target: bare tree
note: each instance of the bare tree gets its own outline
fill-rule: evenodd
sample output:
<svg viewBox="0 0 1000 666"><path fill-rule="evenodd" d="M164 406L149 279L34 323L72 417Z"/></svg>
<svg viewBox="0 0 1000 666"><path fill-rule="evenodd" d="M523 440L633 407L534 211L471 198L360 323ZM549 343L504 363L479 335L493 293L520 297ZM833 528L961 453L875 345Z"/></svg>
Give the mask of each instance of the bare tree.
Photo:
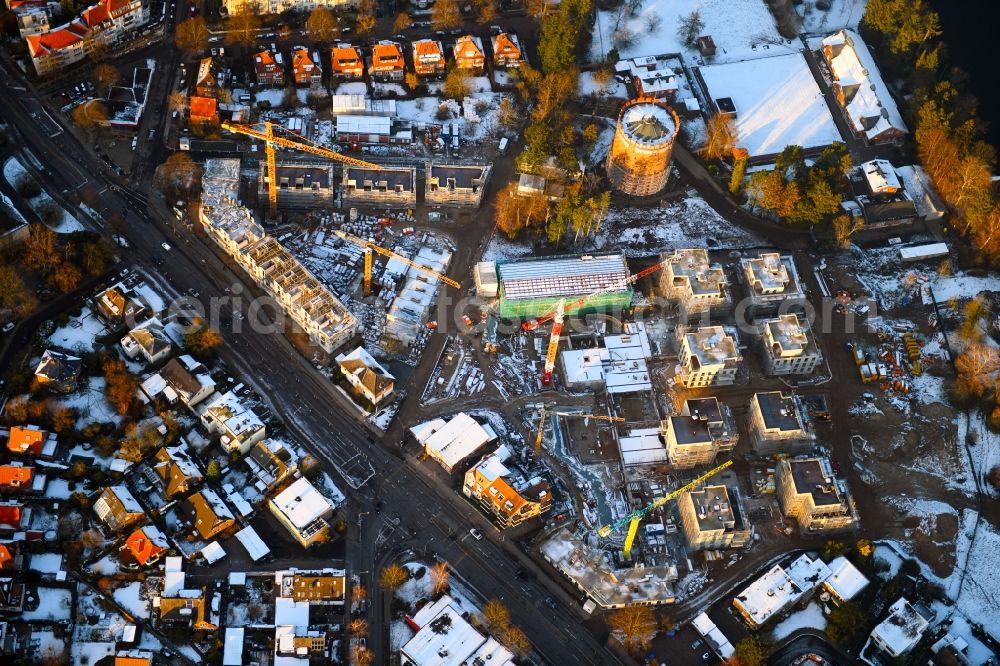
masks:
<svg viewBox="0 0 1000 666"><path fill-rule="evenodd" d="M691 13L685 16L679 16L678 21L677 34L682 43L690 47L694 45L704 28L704 22L700 16L700 10L694 9Z"/></svg>
<svg viewBox="0 0 1000 666"><path fill-rule="evenodd" d="M430 568L431 586L431 591L432 595L437 596L444 593L449 588L449 571L447 562L443 561L439 561Z"/></svg>
<svg viewBox="0 0 1000 666"><path fill-rule="evenodd" d="M853 217L846 214L837 215L833 220L833 224L836 240L838 247L845 249L850 246L850 237L863 229L865 225L863 217Z"/></svg>
<svg viewBox="0 0 1000 666"><path fill-rule="evenodd" d="M384 591L392 593L409 579L409 571L395 562L382 570L379 581L379 587Z"/></svg>
<svg viewBox="0 0 1000 666"><path fill-rule="evenodd" d="M359 638L368 636L368 621L362 618L356 618L350 622L349 629L351 636Z"/></svg>
<svg viewBox="0 0 1000 666"><path fill-rule="evenodd" d="M502 602L497 599L492 599L483 606L483 617L486 625L492 633L497 635L510 628L510 614L508 609Z"/></svg>
<svg viewBox="0 0 1000 666"><path fill-rule="evenodd" d="M226 23L228 32L225 39L228 44L239 45L254 45L257 41L257 34L260 28L261 24L260 18L254 13L244 7L239 11L229 17Z"/></svg>
<svg viewBox="0 0 1000 666"><path fill-rule="evenodd" d="M120 70L112 64L106 63L98 64L94 69L94 78L101 87L106 90L120 82L122 77Z"/></svg>
<svg viewBox="0 0 1000 666"><path fill-rule="evenodd" d="M413 22L409 14L405 12L401 12L394 18L393 29L395 33L400 33L410 28Z"/></svg>
<svg viewBox="0 0 1000 666"><path fill-rule="evenodd" d="M1000 353L997 348L989 344L973 343L967 347L965 351L956 358L955 364L958 375L958 384L961 389L978 397L982 397L987 393L996 389L997 381L997 373L1000 368Z"/></svg>
<svg viewBox="0 0 1000 666"><path fill-rule="evenodd" d="M701 152L704 159L725 159L731 155L737 140L737 133L733 119L728 114L716 113L706 122L706 143Z"/></svg>
<svg viewBox="0 0 1000 666"><path fill-rule="evenodd" d="M651 610L645 606L636 606L632 605L621 609L610 615L609 622L611 628L621 634L621 641L627 650L634 652L647 648L657 631L657 623Z"/></svg>
<svg viewBox="0 0 1000 666"><path fill-rule="evenodd" d="M199 16L184 21L177 25L175 37L175 43L186 55L195 55L203 53L207 47L210 34L204 18Z"/></svg>
<svg viewBox="0 0 1000 666"><path fill-rule="evenodd" d="M462 22L461 12L457 0L437 0L434 4L431 16L432 27L437 30L455 28L461 26Z"/></svg>
<svg viewBox="0 0 1000 666"><path fill-rule="evenodd" d="M306 28L311 38L316 41L325 42L331 41L336 34L336 23L334 17L330 11L324 7L316 7L310 14L306 22Z"/></svg>

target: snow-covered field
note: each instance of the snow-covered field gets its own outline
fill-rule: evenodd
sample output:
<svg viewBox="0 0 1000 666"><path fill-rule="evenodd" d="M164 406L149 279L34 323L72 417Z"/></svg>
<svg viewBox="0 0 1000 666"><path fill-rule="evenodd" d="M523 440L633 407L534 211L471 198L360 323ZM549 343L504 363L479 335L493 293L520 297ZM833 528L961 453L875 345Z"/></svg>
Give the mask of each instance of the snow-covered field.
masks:
<svg viewBox="0 0 1000 666"><path fill-rule="evenodd" d="M31 611L25 610L21 615L21 619L25 621L39 620L37 621L69 622L71 618L72 598L70 589L39 587L37 591L39 598L39 604L37 609Z"/></svg>
<svg viewBox="0 0 1000 666"><path fill-rule="evenodd" d="M143 584L139 582L132 582L115 590L113 594L115 600L122 606L132 614L138 618L149 618L149 601L140 598L140 592Z"/></svg>
<svg viewBox="0 0 1000 666"><path fill-rule="evenodd" d="M69 233L86 230L84 226L73 216L59 205L61 215L60 220L49 227L57 233ZM29 174L16 157L10 157L4 164L3 171L5 179L13 187L20 176ZM44 188L40 194L29 200L29 206L37 213L45 207L51 204L56 205Z"/></svg>
<svg viewBox="0 0 1000 666"><path fill-rule="evenodd" d="M105 333L105 326L88 307L84 307L79 316L71 317L66 325L59 327L49 336L49 340L53 345L71 352L88 352L93 350L95 337Z"/></svg>
<svg viewBox="0 0 1000 666"><path fill-rule="evenodd" d="M794 53L777 56L701 67L700 73L713 99L731 97L737 110L736 128L739 135L738 145L754 156L776 154L789 145L798 145L804 148L825 146L842 139L824 98L802 54Z"/></svg>
<svg viewBox="0 0 1000 666"><path fill-rule="evenodd" d="M122 419L106 400L104 395L105 381L103 377L91 377L81 381L76 391L69 395L59 397L56 401L60 407L69 407L75 409L79 415L76 427L81 428L94 421L119 423Z"/></svg>
<svg viewBox="0 0 1000 666"><path fill-rule="evenodd" d="M685 46L677 33L681 19L697 9L705 26L698 34L711 36L718 49L713 62L725 62L795 51L797 44L790 44L780 36L774 19L762 0L645 0L634 15L630 15L627 2L612 11L599 11L591 47L591 62L603 61L611 48L618 48L621 57L625 58L666 53L682 53L688 63L700 62L701 58L697 50Z"/></svg>

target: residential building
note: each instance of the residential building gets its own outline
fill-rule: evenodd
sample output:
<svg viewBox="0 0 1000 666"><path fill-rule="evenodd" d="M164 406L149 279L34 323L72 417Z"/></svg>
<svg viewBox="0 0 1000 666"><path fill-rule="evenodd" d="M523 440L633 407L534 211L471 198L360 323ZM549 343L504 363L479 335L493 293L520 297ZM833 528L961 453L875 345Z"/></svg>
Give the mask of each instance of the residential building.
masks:
<svg viewBox="0 0 1000 666"><path fill-rule="evenodd" d="M128 650L118 650L115 655L113 666L153 666L153 652L148 650L134 649Z"/></svg>
<svg viewBox="0 0 1000 666"><path fill-rule="evenodd" d="M218 102L215 98L193 96L189 98L189 114L188 112L189 123L193 125L211 125L219 123Z"/></svg>
<svg viewBox="0 0 1000 666"><path fill-rule="evenodd" d="M916 647L929 625L928 621L905 597L901 597L890 606L888 616L872 630L868 643L862 651L862 655L867 655L869 645L873 646L892 659L902 658ZM867 663L882 663L881 660L870 661L864 658Z"/></svg>
<svg viewBox="0 0 1000 666"><path fill-rule="evenodd" d="M202 424L211 433L221 436L221 446L228 451L238 451L243 455L256 443L266 436L266 428L261 419L230 390L208 402L201 415Z"/></svg>
<svg viewBox="0 0 1000 666"><path fill-rule="evenodd" d="M21 38L25 39L29 36L43 34L49 32L51 28L50 23L50 12L47 6L23 6L13 11L17 21L18 31Z"/></svg>
<svg viewBox="0 0 1000 666"><path fill-rule="evenodd" d="M664 62L660 62L655 56L645 56L620 61L615 64L615 71L620 75L630 75L638 97L653 98L668 102L674 102L679 88L679 82L674 70Z"/></svg>
<svg viewBox="0 0 1000 666"><path fill-rule="evenodd" d="M317 54L310 54L307 48L298 48L293 51L292 62L293 75L295 84L302 86L319 87L322 82L322 71Z"/></svg>
<svg viewBox="0 0 1000 666"><path fill-rule="evenodd" d="M441 418L436 418L428 422L412 427L410 431L427 456L435 460L450 474L455 473L460 465L482 450L488 443L496 439L496 435L488 424L483 426L466 413L460 412L448 421Z"/></svg>
<svg viewBox="0 0 1000 666"><path fill-rule="evenodd" d="M776 474L776 492L784 517L796 519L801 530L808 533L822 533L839 532L858 528L859 518L853 499L849 493L846 481L836 479L828 458L822 457L798 457L779 461Z"/></svg>
<svg viewBox="0 0 1000 666"><path fill-rule="evenodd" d="M61 393L71 393L76 390L77 383L82 367L82 359L56 351L47 349L43 354L39 363L34 372L34 380L42 387Z"/></svg>
<svg viewBox="0 0 1000 666"><path fill-rule="evenodd" d="M220 67L214 57L207 57L200 60L195 82L195 95L202 97L208 97L218 99L220 92L224 87L226 80L224 66Z"/></svg>
<svg viewBox="0 0 1000 666"><path fill-rule="evenodd" d="M721 326L707 326L699 328L693 332L679 329L680 344L678 381L688 388L701 388L711 386L733 385L743 360L734 337Z"/></svg>
<svg viewBox="0 0 1000 666"><path fill-rule="evenodd" d="M755 393L751 398L748 413L748 428L754 450L758 455L769 456L779 454L794 455L811 452L815 441L815 434L806 427L805 407L796 395L786 395L779 391Z"/></svg>
<svg viewBox="0 0 1000 666"><path fill-rule="evenodd" d="M519 67L524 60L524 56L517 35L513 33L501 33L491 37L491 43L493 55L493 66L496 68L504 68Z"/></svg>
<svg viewBox="0 0 1000 666"><path fill-rule="evenodd" d="M332 80L360 80L364 74L364 61L359 50L354 46L347 44L338 44L331 49L331 63L330 76Z"/></svg>
<svg viewBox="0 0 1000 666"><path fill-rule="evenodd" d="M548 482L539 478L524 479L504 463L511 458L511 452L506 445L501 445L496 451L484 457L465 473L463 492L466 496L478 501L480 505L494 520L501 529L514 527L551 509L552 492Z"/></svg>
<svg viewBox="0 0 1000 666"><path fill-rule="evenodd" d="M375 408L392 395L394 390L394 377L361 346L347 354L341 354L336 357L336 361L345 378L354 389L356 395L361 396Z"/></svg>
<svg viewBox="0 0 1000 666"><path fill-rule="evenodd" d="M739 501L739 490L734 487L730 489L721 484L708 486L682 494L678 499L678 508L685 535L689 548L694 551L727 548L742 548L748 544L752 533L750 526L746 523Z"/></svg>
<svg viewBox="0 0 1000 666"><path fill-rule="evenodd" d="M345 10L358 5L358 0L223 0L219 13L232 15L241 11L248 11L261 15L277 15L286 12L300 12L306 15L313 10L321 7L333 10Z"/></svg>
<svg viewBox="0 0 1000 666"><path fill-rule="evenodd" d="M182 504L199 539L207 541L236 526L235 518L230 509L214 490L206 487L186 499Z"/></svg>
<svg viewBox="0 0 1000 666"><path fill-rule="evenodd" d="M266 235L262 227L255 222L250 211L239 203L239 159L206 159L200 219L208 235L221 247L263 288L279 303L289 317L303 329L313 343L328 355L355 336L358 321L323 284L275 239Z"/></svg>
<svg viewBox="0 0 1000 666"><path fill-rule="evenodd" d="M649 340L643 322L630 322L625 324L621 334L604 336L601 347L565 350L559 354L563 383L568 388L574 390L587 388L600 389L612 394L619 394L652 391L652 385L646 361L652 356Z"/></svg>
<svg viewBox="0 0 1000 666"><path fill-rule="evenodd" d="M117 485L104 488L99 495L93 506L96 515L112 534L120 531L145 517L144 510L125 485Z"/></svg>
<svg viewBox="0 0 1000 666"><path fill-rule="evenodd" d="M189 453L186 445L180 445L160 448L155 455L152 467L162 484L165 498L171 499L189 492L204 479L199 468Z"/></svg>
<svg viewBox="0 0 1000 666"><path fill-rule="evenodd" d="M831 574L823 583L825 590L829 593L836 603L844 603L853 599L868 586L869 581L845 556L839 556L829 563Z"/></svg>
<svg viewBox="0 0 1000 666"><path fill-rule="evenodd" d="M371 205L409 208L416 205L416 169L412 167L393 167L375 170L345 164L343 168L343 197L344 205L370 204Z"/></svg>
<svg viewBox="0 0 1000 666"><path fill-rule="evenodd" d="M412 42L412 53L415 73L419 76L432 77L443 75L445 70L445 60L444 51L440 41L428 39L421 39Z"/></svg>
<svg viewBox="0 0 1000 666"><path fill-rule="evenodd" d="M898 143L907 134L908 130L889 90L882 78L876 62L861 37L855 32L844 29L822 39L822 54L832 76L832 90L855 136L870 144Z"/></svg>
<svg viewBox="0 0 1000 666"><path fill-rule="evenodd" d="M319 570L301 570L293 569L277 572L275 576L277 580L277 595L283 598L289 598L296 602L306 602L310 604L322 604L343 605L345 600L346 582L346 571L342 569L326 568Z"/></svg>
<svg viewBox="0 0 1000 666"><path fill-rule="evenodd" d="M847 173L848 184L867 228L883 228L909 224L918 218L917 206L903 185L900 176L889 160L875 159L852 168ZM851 208L845 205L845 209L851 212Z"/></svg>
<svg viewBox="0 0 1000 666"><path fill-rule="evenodd" d="M189 408L193 408L215 392L215 383L205 366L189 355L182 355L167 362L159 372L146 379L141 386L144 393L151 399L161 394L170 404L179 401Z"/></svg>
<svg viewBox="0 0 1000 666"><path fill-rule="evenodd" d="M277 487L288 478L296 474L299 469L299 460L297 454L279 440L265 439L256 443L244 460L251 472L255 480L254 485L261 493L266 493Z"/></svg>
<svg viewBox="0 0 1000 666"><path fill-rule="evenodd" d="M47 431L31 425L25 426L11 426L7 432L7 450L14 455L28 456L49 459L54 458L57 448L57 433ZM4 434L0 429L0 437Z"/></svg>
<svg viewBox="0 0 1000 666"><path fill-rule="evenodd" d="M350 114L343 114L336 116L335 121L336 140L357 147L367 145L412 145L414 138L412 122L388 116L386 112L377 110L377 105L372 104L373 110L364 115Z"/></svg>
<svg viewBox="0 0 1000 666"><path fill-rule="evenodd" d="M289 531L304 548L327 539L329 531L329 520L335 509L334 503L324 496L305 478L300 478L268 502L272 513Z"/></svg>
<svg viewBox="0 0 1000 666"><path fill-rule="evenodd" d="M164 327L157 318L152 318L133 329L121 339L120 344L125 355L133 360L141 357L147 364L154 364L166 360L171 354L173 349L171 341L164 331Z"/></svg>
<svg viewBox="0 0 1000 666"><path fill-rule="evenodd" d="M484 635L465 619L465 614L449 595L445 594L435 602L427 604L409 620L408 624L416 630L416 634L400 649L400 662L413 666L459 666L463 664L489 664L493 666L513 666L514 655L494 639Z"/></svg>
<svg viewBox="0 0 1000 666"><path fill-rule="evenodd" d="M275 166L277 189L277 202L279 210L332 207L334 202L334 166L330 164L312 164L285 162L277 162ZM261 160L258 179L258 196L261 201L267 201L270 176L266 161Z"/></svg>
<svg viewBox="0 0 1000 666"><path fill-rule="evenodd" d="M21 495L30 493L35 494L43 492L46 481L46 476L36 472L34 467L26 466L19 461L7 464L0 465L0 493Z"/></svg>
<svg viewBox="0 0 1000 666"><path fill-rule="evenodd" d="M801 319L795 314L785 314L773 319L765 320L760 327L764 349L765 372L772 375L804 375L812 373L823 360L822 354L810 329L807 321Z"/></svg>
<svg viewBox="0 0 1000 666"><path fill-rule="evenodd" d="M121 550L128 552L139 566L143 567L150 566L156 563L168 552L170 547L166 537L155 525L150 524L135 530L127 539Z"/></svg>
<svg viewBox="0 0 1000 666"><path fill-rule="evenodd" d="M30 525L31 519L31 507L27 507L22 503L15 500L0 501L0 537L5 538L10 538ZM35 538L41 538L41 535Z"/></svg>
<svg viewBox="0 0 1000 666"><path fill-rule="evenodd" d="M392 41L384 40L376 43L372 49L372 55L369 67L369 74L373 79L398 81L404 79L405 65L402 49L400 45Z"/></svg>
<svg viewBox="0 0 1000 666"><path fill-rule="evenodd" d="M425 202L429 205L456 206L480 206L491 169L490 165L452 165L427 162L425 174Z"/></svg>
<svg viewBox="0 0 1000 666"><path fill-rule="evenodd" d="M34 34L28 35L25 39L32 62L38 76L43 77L82 60L95 50L123 44L150 20L150 5L140 0L101 0L100 2L85 9L75 19L64 25Z"/></svg>
<svg viewBox="0 0 1000 666"><path fill-rule="evenodd" d="M119 283L109 288L97 296L94 301L97 315L111 327L116 329L123 326L130 328L134 327L146 314L146 308L134 291Z"/></svg>
<svg viewBox="0 0 1000 666"><path fill-rule="evenodd" d="M733 606L752 629L758 629L771 620L777 617L809 595L829 577L830 569L819 559L814 560L804 553L787 566L776 565L734 597Z"/></svg>
<svg viewBox="0 0 1000 666"><path fill-rule="evenodd" d="M738 431L731 422L731 418L714 397L692 400L687 400L680 415L668 417L662 424L661 428L666 444L667 460L677 469L690 469L697 466L712 464L720 450L730 450L735 447L738 437Z"/></svg>
<svg viewBox="0 0 1000 666"><path fill-rule="evenodd" d="M5 613L20 613L23 609L26 594L25 585L10 578L0 578L0 612Z"/></svg>
<svg viewBox="0 0 1000 666"><path fill-rule="evenodd" d="M660 274L660 289L667 298L677 300L687 314L711 311L730 304L730 298L726 276L721 266L710 262L707 251L703 249L678 249L669 257L663 257L667 260Z"/></svg>
<svg viewBox="0 0 1000 666"><path fill-rule="evenodd" d="M800 305L805 299L805 294L792 256L775 253L763 253L758 256L741 260L741 273L748 290L754 317L766 310L775 315L779 310L785 312L794 305Z"/></svg>
<svg viewBox="0 0 1000 666"><path fill-rule="evenodd" d="M257 84L261 86L276 87L281 87L285 85L285 79L282 58L281 54L273 54L268 50L264 50L254 55L254 68Z"/></svg>
<svg viewBox="0 0 1000 666"><path fill-rule="evenodd" d="M485 57L482 42L480 38L472 35L464 35L457 38L453 48L453 55L455 68L469 70L476 74L480 74L484 71L485 63Z"/></svg>

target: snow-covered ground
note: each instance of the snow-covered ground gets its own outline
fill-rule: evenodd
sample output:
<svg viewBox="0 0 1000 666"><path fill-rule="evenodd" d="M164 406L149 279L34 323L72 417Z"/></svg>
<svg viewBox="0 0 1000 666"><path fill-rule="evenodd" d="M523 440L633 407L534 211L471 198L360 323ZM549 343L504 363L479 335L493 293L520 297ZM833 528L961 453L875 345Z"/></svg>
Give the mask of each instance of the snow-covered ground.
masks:
<svg viewBox="0 0 1000 666"><path fill-rule="evenodd" d="M142 588L142 583L136 581L128 584L115 590L113 594L115 600L122 606L132 614L138 618L148 619L150 615L149 606L149 601L140 597L140 593Z"/></svg>
<svg viewBox="0 0 1000 666"><path fill-rule="evenodd" d="M104 325L88 307L84 307L79 316L71 317L66 325L59 327L49 336L49 340L53 345L71 352L78 352L82 353L92 351L94 346L94 338L107 332Z"/></svg>
<svg viewBox="0 0 1000 666"><path fill-rule="evenodd" d="M54 202L44 188L40 194L29 200L29 204L36 213L50 205L57 205L61 215L57 222L48 226L57 233L69 233L86 230L84 226L66 210ZM23 175L27 177L28 173L16 157L10 157L4 164L3 171L5 179L13 187L16 183L17 179Z"/></svg>
<svg viewBox="0 0 1000 666"><path fill-rule="evenodd" d="M802 54L793 53L778 56L700 67L700 73L713 99L732 98L737 111L736 126L739 137L738 146L746 149L751 156L776 154L789 145L798 145L804 148L825 146L842 139L826 102Z"/></svg>
<svg viewBox="0 0 1000 666"><path fill-rule="evenodd" d="M842 28L848 28L856 30L864 13L868 0L827 0L830 7L827 11L817 8L818 0L805 0L796 8L802 19L801 31L808 33L824 33L833 32Z"/></svg>
<svg viewBox="0 0 1000 666"><path fill-rule="evenodd" d="M56 399L57 404L62 407L69 407L75 409L79 415L76 427L81 428L92 422L112 422L119 423L122 419L105 399L105 381L103 377L91 377L81 380L77 389L74 393Z"/></svg>
<svg viewBox="0 0 1000 666"><path fill-rule="evenodd" d="M602 84L600 84L594 81L593 72L587 71L580 74L580 95L589 95L594 94L600 96L624 99L628 98L625 84L612 77Z"/></svg>
<svg viewBox="0 0 1000 666"><path fill-rule="evenodd" d="M791 614L781 622L775 626L772 632L774 641L780 641L795 632L801 629L811 628L821 630L825 629L827 623L821 607L814 601L805 608Z"/></svg>
<svg viewBox="0 0 1000 666"><path fill-rule="evenodd" d="M431 575L427 564L416 562L410 562L402 565L411 572L411 578L396 591L396 596L411 605L422 598L430 598ZM473 595L457 577L452 571L449 577L449 588L448 593L454 601L456 606L465 612L476 613L480 610L478 605L473 601ZM413 637L416 633L402 620L394 620L390 627L390 650L397 650ZM419 580L412 577L412 574L421 568L427 569Z"/></svg>
<svg viewBox="0 0 1000 666"><path fill-rule="evenodd" d="M728 62L778 53L786 53L796 50L797 43L790 43L779 35L775 20L762 0L645 0L634 15L630 15L628 1L612 11L599 11L591 47L591 62L604 61L610 48L618 48L620 56L624 58L667 53L682 53L688 63L700 63L701 57L697 50L685 46L678 34L678 27L682 19L697 9L705 26L698 34L711 36L717 48L714 62Z"/></svg>
<svg viewBox="0 0 1000 666"><path fill-rule="evenodd" d="M71 618L72 602L72 596L69 589L38 587L37 592L40 601L37 609L31 611L25 610L21 615L21 619L25 621L39 620L37 621L69 622Z"/></svg>
<svg viewBox="0 0 1000 666"><path fill-rule="evenodd" d="M449 99L443 100L433 97L423 97L411 100L398 100L396 104L398 118L410 120L418 126L425 125L440 124L444 122L457 122L465 139L478 139L490 134L494 131L498 124L496 117L503 94L490 92L477 92L465 99L472 101L464 104ZM439 118L439 111L443 105L448 111L448 118L443 120ZM485 105L485 109L481 111L474 107ZM467 105L472 113L465 111ZM473 80L479 81L480 77Z"/></svg>

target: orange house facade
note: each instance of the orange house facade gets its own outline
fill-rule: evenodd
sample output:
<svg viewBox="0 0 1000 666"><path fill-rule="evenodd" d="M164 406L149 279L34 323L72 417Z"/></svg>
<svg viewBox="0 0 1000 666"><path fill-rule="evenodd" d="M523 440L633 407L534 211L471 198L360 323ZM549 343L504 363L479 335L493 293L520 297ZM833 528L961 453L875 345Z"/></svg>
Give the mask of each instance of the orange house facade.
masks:
<svg viewBox="0 0 1000 666"><path fill-rule="evenodd" d="M453 48L453 54L455 65L458 69L462 69L469 70L476 73L482 73L485 66L485 55L483 49L481 40L477 37L466 35L458 38Z"/></svg>
<svg viewBox="0 0 1000 666"><path fill-rule="evenodd" d="M396 81L404 79L405 65L402 49L398 43L389 41L383 41L374 45L368 73L375 79Z"/></svg>
<svg viewBox="0 0 1000 666"><path fill-rule="evenodd" d="M443 48L439 41L424 39L412 43L414 70L417 75L427 77L443 75L445 68L445 60Z"/></svg>

